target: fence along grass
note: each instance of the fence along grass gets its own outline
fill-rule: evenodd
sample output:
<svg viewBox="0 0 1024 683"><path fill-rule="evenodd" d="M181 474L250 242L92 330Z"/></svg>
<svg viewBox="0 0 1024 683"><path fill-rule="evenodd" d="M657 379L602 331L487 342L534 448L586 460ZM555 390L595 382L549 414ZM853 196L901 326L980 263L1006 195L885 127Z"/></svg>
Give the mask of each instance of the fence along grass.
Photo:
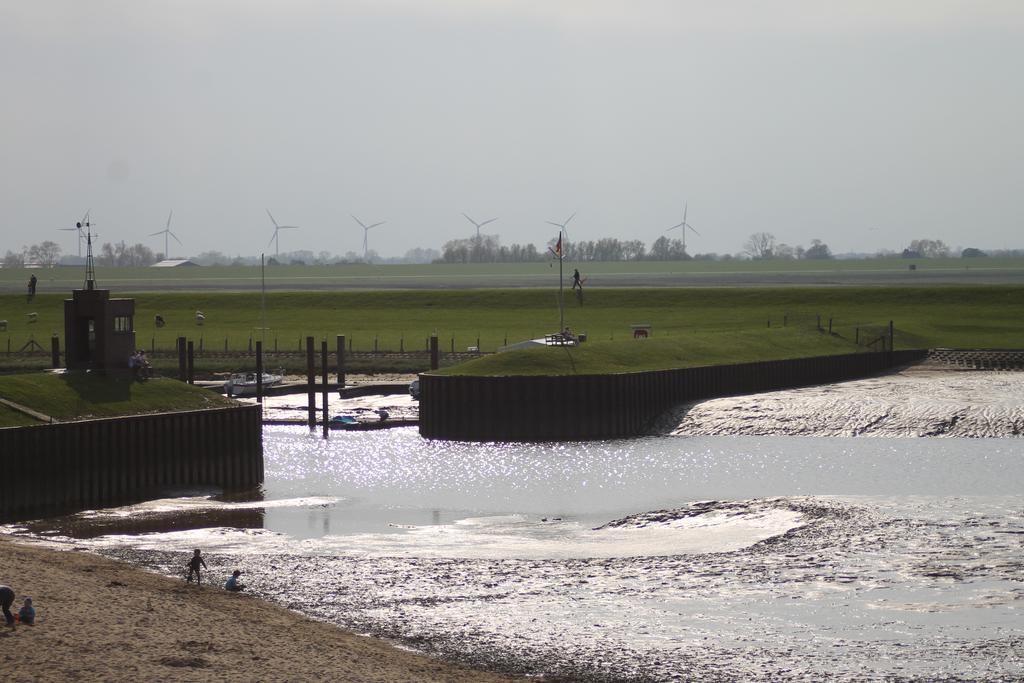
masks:
<svg viewBox="0 0 1024 683"><path fill-rule="evenodd" d="M298 351L306 335L328 340L331 349L336 334L345 334L354 352L425 350L428 336L436 330L442 351L464 351L471 345L490 352L504 344L555 332L558 326L557 291L527 289L523 290L276 292L267 293L267 331L263 332L259 292L139 293L136 298L135 333L140 347L171 351L178 336L186 336L205 352L222 351L248 353L250 342L264 336L266 351ZM860 287L588 289L584 307L566 297L566 322L576 332L586 331L590 340L619 340L631 336L631 323L651 323L653 337L684 336L767 328L767 323L805 326L820 315L824 325L831 317L834 333L852 341L859 326L864 331L882 329L895 320L897 349L924 346L995 347L1024 347L1024 286L951 286L947 287ZM0 353L17 352L32 340L48 351L51 334L63 335L63 295L42 294L29 304L22 295L0 295L0 320L8 320L7 331L0 331ZM204 325L196 325L195 311L204 312ZM159 313L167 323L158 329L153 321ZM37 313L36 322L29 322L29 313Z"/></svg>

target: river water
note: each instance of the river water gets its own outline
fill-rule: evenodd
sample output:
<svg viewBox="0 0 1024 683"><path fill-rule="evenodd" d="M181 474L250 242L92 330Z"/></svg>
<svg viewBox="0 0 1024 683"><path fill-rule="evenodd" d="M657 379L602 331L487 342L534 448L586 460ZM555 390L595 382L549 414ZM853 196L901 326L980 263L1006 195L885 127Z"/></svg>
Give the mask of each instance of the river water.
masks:
<svg viewBox="0 0 1024 683"><path fill-rule="evenodd" d="M201 547L218 581L238 566L253 593L323 620L471 664L516 672L595 680L879 679L1016 680L1024 679L1024 439L908 438L785 436L664 436L618 441L537 445L428 442L412 428L333 434L326 442L302 428L268 427L265 431L266 484L260 501L191 495L24 525L18 531L95 550L176 575L193 547Z"/></svg>

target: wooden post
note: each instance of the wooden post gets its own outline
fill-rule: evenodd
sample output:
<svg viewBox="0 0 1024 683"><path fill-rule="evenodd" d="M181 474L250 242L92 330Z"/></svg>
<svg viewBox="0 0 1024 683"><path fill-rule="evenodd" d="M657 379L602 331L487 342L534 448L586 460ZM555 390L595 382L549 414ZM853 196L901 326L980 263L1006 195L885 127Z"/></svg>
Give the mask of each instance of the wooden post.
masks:
<svg viewBox="0 0 1024 683"><path fill-rule="evenodd" d="M56 335L51 336L51 368L60 368L60 338Z"/></svg>
<svg viewBox="0 0 1024 683"><path fill-rule="evenodd" d="M453 335L451 338L451 353L455 353L455 340Z"/></svg>
<svg viewBox="0 0 1024 683"><path fill-rule="evenodd" d="M262 379L263 373L263 356L262 341L256 341L256 395L258 404L263 404L263 383Z"/></svg>
<svg viewBox="0 0 1024 683"><path fill-rule="evenodd" d="M329 431L328 389L328 348L326 338L321 343L321 377L322 381L321 390L322 390L323 438L327 439Z"/></svg>
<svg viewBox="0 0 1024 683"><path fill-rule="evenodd" d="M337 335L337 370L339 390L344 389L346 380L345 375L345 335Z"/></svg>
<svg viewBox="0 0 1024 683"><path fill-rule="evenodd" d="M891 319L889 322L889 349L890 353L894 351L894 324Z"/></svg>
<svg viewBox="0 0 1024 683"><path fill-rule="evenodd" d="M307 377L308 387L307 391L308 405L308 426L311 431L315 430L316 422L315 389L315 371L314 338L307 335L306 340L307 370Z"/></svg>
<svg viewBox="0 0 1024 683"><path fill-rule="evenodd" d="M195 381L194 374L194 344L190 339L187 343L187 382L194 385Z"/></svg>
<svg viewBox="0 0 1024 683"><path fill-rule="evenodd" d="M816 314L816 329L820 331L822 329L821 326L821 318L820 314Z"/></svg>
<svg viewBox="0 0 1024 683"><path fill-rule="evenodd" d="M375 334L374 341L374 353L378 353L378 338Z"/></svg>
<svg viewBox="0 0 1024 683"><path fill-rule="evenodd" d="M832 332L832 326L833 320L830 316L828 326L828 332L831 336Z"/></svg>
<svg viewBox="0 0 1024 683"><path fill-rule="evenodd" d="M437 370L439 367L439 359L438 338L436 334L430 336L430 370Z"/></svg>
<svg viewBox="0 0 1024 683"><path fill-rule="evenodd" d="M788 323L788 314L783 316L783 327L786 327Z"/></svg>
<svg viewBox="0 0 1024 683"><path fill-rule="evenodd" d="M859 327L858 327L856 328L855 329L855 344L859 345Z"/></svg>
<svg viewBox="0 0 1024 683"><path fill-rule="evenodd" d="M187 380L186 355L186 341L185 337L179 336L177 339L178 366L178 380L184 382Z"/></svg>

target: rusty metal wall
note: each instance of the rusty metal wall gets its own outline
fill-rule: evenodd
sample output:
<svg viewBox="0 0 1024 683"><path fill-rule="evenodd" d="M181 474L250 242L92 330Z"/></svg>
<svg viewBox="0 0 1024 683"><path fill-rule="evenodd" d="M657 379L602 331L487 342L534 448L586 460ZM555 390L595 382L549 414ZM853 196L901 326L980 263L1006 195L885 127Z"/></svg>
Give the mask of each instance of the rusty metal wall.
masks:
<svg viewBox="0 0 1024 683"><path fill-rule="evenodd" d="M424 438L476 441L529 441L582 440L629 437L647 434L663 412L678 404L722 396L751 393L853 379L881 372L891 367L926 357L926 350L866 353L607 375L486 377L453 376L424 374L420 376L420 433Z"/></svg>
<svg viewBox="0 0 1024 683"><path fill-rule="evenodd" d="M248 490L264 482L261 406L243 406L230 408L134 416L14 428L0 429L0 520L8 521L45 515L142 501L160 495L161 491L211 485L226 490Z"/></svg>

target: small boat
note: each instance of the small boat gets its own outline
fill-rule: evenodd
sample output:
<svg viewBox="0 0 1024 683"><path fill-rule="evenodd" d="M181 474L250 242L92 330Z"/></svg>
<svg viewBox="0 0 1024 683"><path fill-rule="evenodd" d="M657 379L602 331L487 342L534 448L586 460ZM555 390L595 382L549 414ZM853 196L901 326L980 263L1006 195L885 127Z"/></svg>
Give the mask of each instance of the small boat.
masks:
<svg viewBox="0 0 1024 683"><path fill-rule="evenodd" d="M227 396L240 396L255 395L257 390L257 374L254 372L232 374L230 378L223 384ZM264 372L262 376L262 386L265 388L279 384L283 381L283 375L277 374L277 375Z"/></svg>

